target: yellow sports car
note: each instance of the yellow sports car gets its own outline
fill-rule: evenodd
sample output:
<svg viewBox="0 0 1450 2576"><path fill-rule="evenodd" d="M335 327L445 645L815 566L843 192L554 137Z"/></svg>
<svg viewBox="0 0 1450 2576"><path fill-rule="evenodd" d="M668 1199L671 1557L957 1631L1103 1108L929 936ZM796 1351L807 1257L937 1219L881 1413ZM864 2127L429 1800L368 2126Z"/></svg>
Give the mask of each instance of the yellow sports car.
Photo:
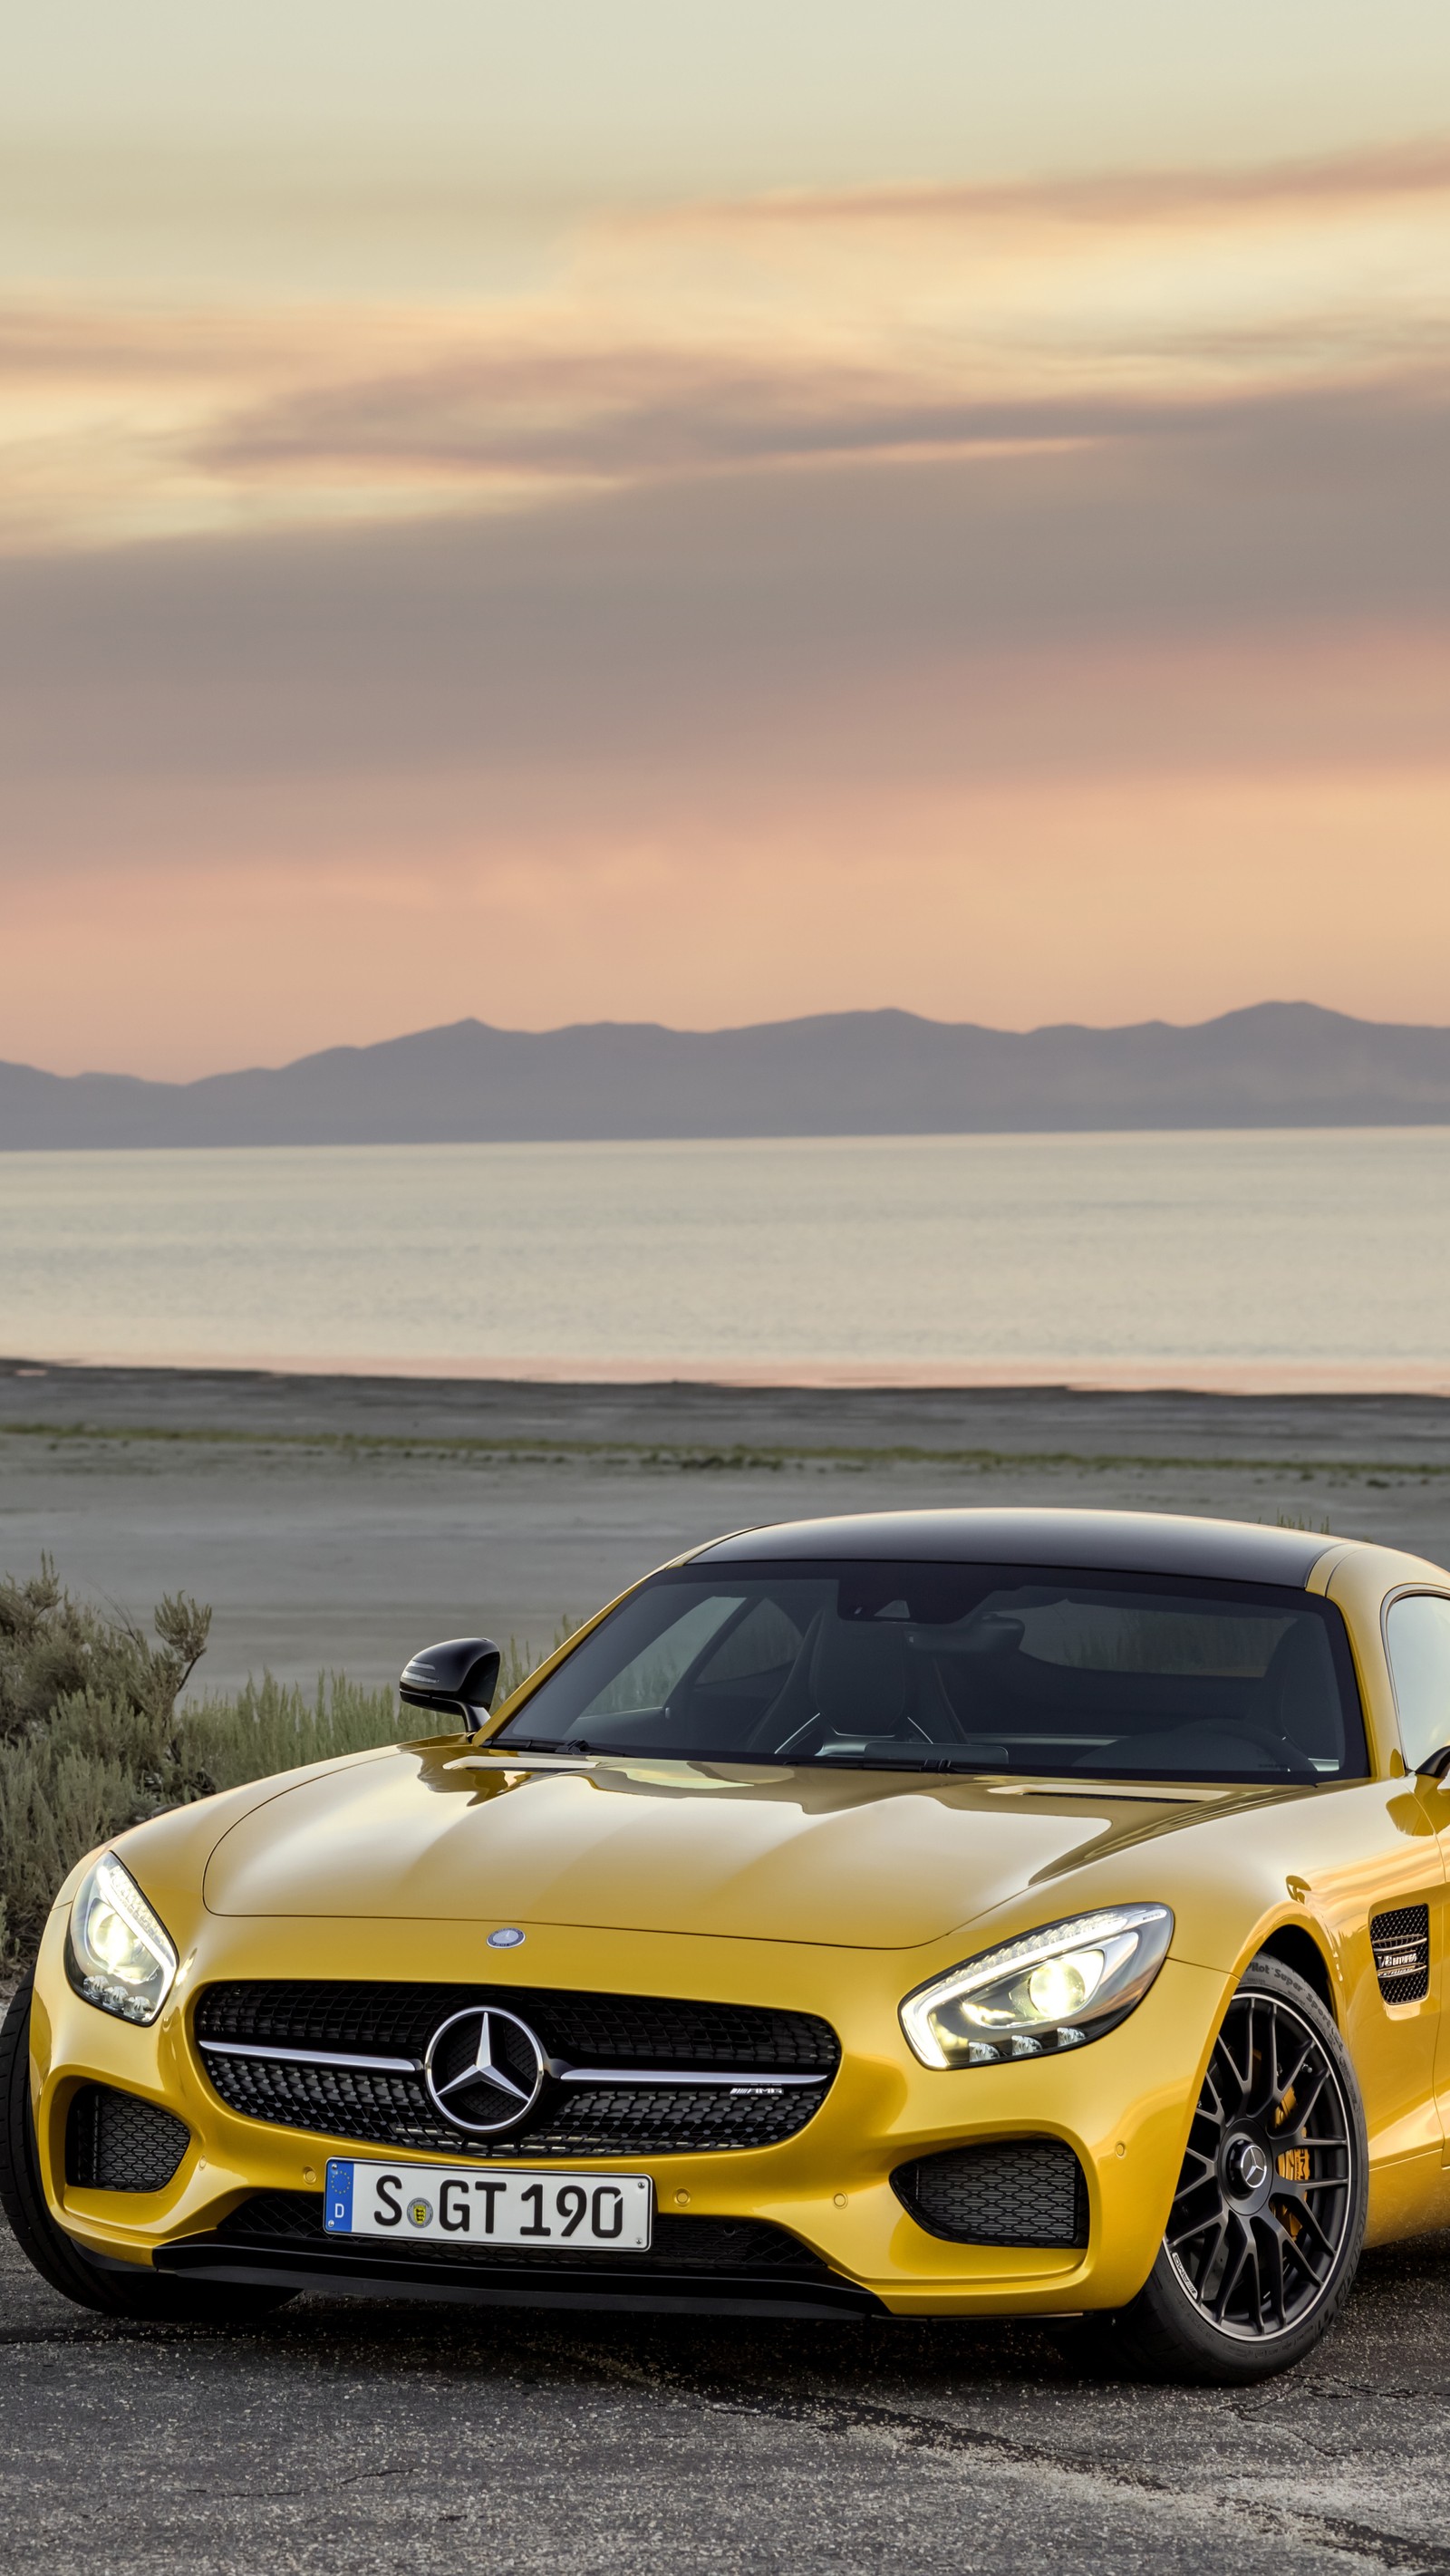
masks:
<svg viewBox="0 0 1450 2576"><path fill-rule="evenodd" d="M35 1973L5 2022L3 2201L35 2267L77 2301L130 2316L246 2315L306 2288L458 2301L789 2317L1082 2317L1130 2366L1163 2375L1246 2381L1298 2360L1344 2305L1362 2245L1450 2224L1449 2054L1440 2036L1450 1757L1450 1575L1413 1557L1290 1530L1135 1514L962 1510L801 1522L736 1533L660 1570L612 1604L492 1715L499 1654L485 1639L450 1640L407 1667L403 1698L450 1719L452 1731L297 1771L158 1817L85 1860L59 1893Z"/></svg>

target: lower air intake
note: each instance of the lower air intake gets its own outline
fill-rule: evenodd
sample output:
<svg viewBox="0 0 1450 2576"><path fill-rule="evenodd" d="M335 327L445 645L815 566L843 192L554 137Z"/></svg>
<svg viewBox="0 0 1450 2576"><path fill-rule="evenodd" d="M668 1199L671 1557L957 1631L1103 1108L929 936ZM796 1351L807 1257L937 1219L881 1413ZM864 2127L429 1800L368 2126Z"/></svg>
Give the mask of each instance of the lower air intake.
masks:
<svg viewBox="0 0 1450 2576"><path fill-rule="evenodd" d="M898 2169L892 2178L896 2193L917 2223L933 2235L961 2243L1032 2248L1084 2248L1088 2241L1088 2205L1085 2179L1073 2150L1061 2141L1033 2138L997 2141L928 2157Z"/></svg>
<svg viewBox="0 0 1450 2576"><path fill-rule="evenodd" d="M166 2188L175 2175L190 2143L190 2132L182 2121L162 2108L110 2087L90 2083L78 2090L70 2106L66 2135L66 2181L74 2187L112 2191L153 2192Z"/></svg>
<svg viewBox="0 0 1450 2576"><path fill-rule="evenodd" d="M1377 1914L1370 1921L1371 1941L1382 1999L1389 2005L1424 2000L1429 1988L1429 1912L1426 1903Z"/></svg>

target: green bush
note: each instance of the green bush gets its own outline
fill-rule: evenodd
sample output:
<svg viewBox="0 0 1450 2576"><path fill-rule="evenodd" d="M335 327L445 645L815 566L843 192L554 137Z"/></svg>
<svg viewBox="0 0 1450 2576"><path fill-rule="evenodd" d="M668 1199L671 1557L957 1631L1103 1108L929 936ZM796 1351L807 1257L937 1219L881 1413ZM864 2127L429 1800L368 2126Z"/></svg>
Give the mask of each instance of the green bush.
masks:
<svg viewBox="0 0 1450 2576"><path fill-rule="evenodd" d="M0 1962L33 1956L55 1890L81 1854L127 1827L172 1806L307 1763L394 1741L407 1731L392 1687L367 1690L336 1674L320 1678L314 1695L265 1675L232 1698L208 1693L182 1709L177 1703L205 1648L212 1612L183 1595L165 1597L154 1613L156 1645L123 1613L107 1617L71 1599L45 1560L38 1578L0 1580ZM510 1638L499 1695L511 1692L534 1666L533 1651ZM567 1621L556 1631L555 1646L571 1632Z"/></svg>

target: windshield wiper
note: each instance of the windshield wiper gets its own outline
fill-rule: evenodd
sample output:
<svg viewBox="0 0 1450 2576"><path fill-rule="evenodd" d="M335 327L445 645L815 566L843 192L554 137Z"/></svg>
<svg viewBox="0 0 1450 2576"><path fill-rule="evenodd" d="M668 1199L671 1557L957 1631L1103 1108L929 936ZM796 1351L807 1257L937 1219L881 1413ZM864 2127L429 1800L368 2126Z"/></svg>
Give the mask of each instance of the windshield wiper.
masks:
<svg viewBox="0 0 1450 2576"><path fill-rule="evenodd" d="M510 1753L587 1754L596 1758L795 1768L821 1767L934 1772L995 1773L1005 1765L968 1761L933 1750L922 1755L838 1754L797 1754L787 1750L696 1748L654 1745L598 1744L584 1738L543 1739L512 1737L491 1740L484 1750L504 1756Z"/></svg>

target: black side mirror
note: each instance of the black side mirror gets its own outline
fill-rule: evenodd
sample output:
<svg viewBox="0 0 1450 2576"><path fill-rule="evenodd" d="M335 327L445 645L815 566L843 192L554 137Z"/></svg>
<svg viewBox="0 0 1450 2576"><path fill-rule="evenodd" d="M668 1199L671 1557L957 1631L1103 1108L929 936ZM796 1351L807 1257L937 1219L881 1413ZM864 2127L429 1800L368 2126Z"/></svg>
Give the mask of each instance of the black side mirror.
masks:
<svg viewBox="0 0 1450 2576"><path fill-rule="evenodd" d="M406 1665L399 1683L400 1697L409 1705L442 1714L461 1715L466 1734L477 1734L492 1703L502 1666L499 1646L485 1638L447 1640L423 1650Z"/></svg>

